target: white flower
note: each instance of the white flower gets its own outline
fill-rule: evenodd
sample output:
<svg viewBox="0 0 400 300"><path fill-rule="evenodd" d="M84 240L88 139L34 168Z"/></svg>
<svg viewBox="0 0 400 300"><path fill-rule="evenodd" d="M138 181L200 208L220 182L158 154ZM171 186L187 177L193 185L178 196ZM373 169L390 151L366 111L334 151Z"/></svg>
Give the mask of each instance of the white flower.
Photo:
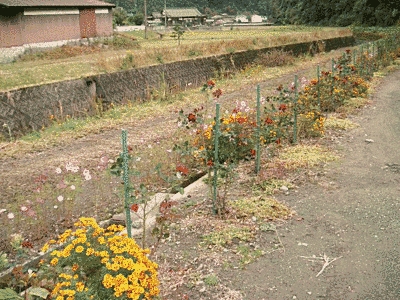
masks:
<svg viewBox="0 0 400 300"><path fill-rule="evenodd" d="M13 213L12 214L11 212L7 214L7 218L9 219L13 219L15 217Z"/></svg>
<svg viewBox="0 0 400 300"><path fill-rule="evenodd" d="M182 127L182 122L178 122L177 126L180 127Z"/></svg>
<svg viewBox="0 0 400 300"><path fill-rule="evenodd" d="M177 172L176 175L177 178L180 179L181 179L182 176L180 172Z"/></svg>
<svg viewBox="0 0 400 300"><path fill-rule="evenodd" d="M86 169L84 169L83 174L85 176L90 175L90 171Z"/></svg>
<svg viewBox="0 0 400 300"><path fill-rule="evenodd" d="M28 277L31 278L35 273L32 271L34 270L28 269Z"/></svg>
<svg viewBox="0 0 400 300"><path fill-rule="evenodd" d="M245 101L241 101L241 107L243 108L247 106Z"/></svg>
<svg viewBox="0 0 400 300"><path fill-rule="evenodd" d="M167 153L172 153L172 149L169 149L165 151L169 152Z"/></svg>
<svg viewBox="0 0 400 300"><path fill-rule="evenodd" d="M61 174L62 172L61 168L56 168L56 172L57 174Z"/></svg>
<svg viewBox="0 0 400 300"><path fill-rule="evenodd" d="M79 168L78 166L74 166L71 162L68 162L66 165L66 170L69 171L74 172L74 173L78 172Z"/></svg>
<svg viewBox="0 0 400 300"><path fill-rule="evenodd" d="M75 185L72 185L70 186L71 190L75 190L76 189Z"/></svg>
<svg viewBox="0 0 400 300"><path fill-rule="evenodd" d="M23 212L25 212L29 209L25 206L21 206L20 210Z"/></svg>
<svg viewBox="0 0 400 300"><path fill-rule="evenodd" d="M148 148L152 148L152 145L150 144L149 143Z"/></svg>
<svg viewBox="0 0 400 300"><path fill-rule="evenodd" d="M1 214L7 211L7 209L0 209L0 214Z"/></svg>
<svg viewBox="0 0 400 300"><path fill-rule="evenodd" d="M58 201L61 202L65 199L64 198L62 195L59 195L57 198Z"/></svg>
<svg viewBox="0 0 400 300"><path fill-rule="evenodd" d="M92 176L90 174L86 174L88 175L85 175L85 180L89 181L90 179L91 181Z"/></svg>
<svg viewBox="0 0 400 300"><path fill-rule="evenodd" d="M136 161L140 161L141 159L141 157L137 157L136 160Z"/></svg>
<svg viewBox="0 0 400 300"><path fill-rule="evenodd" d="M57 209L59 207L56 205L52 208Z"/></svg>

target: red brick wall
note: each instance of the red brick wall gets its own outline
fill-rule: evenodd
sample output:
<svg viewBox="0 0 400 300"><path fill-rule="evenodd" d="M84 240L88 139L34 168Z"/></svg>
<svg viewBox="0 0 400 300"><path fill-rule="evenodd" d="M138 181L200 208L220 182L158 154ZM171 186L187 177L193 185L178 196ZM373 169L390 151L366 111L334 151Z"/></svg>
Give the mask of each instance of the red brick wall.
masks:
<svg viewBox="0 0 400 300"><path fill-rule="evenodd" d="M25 44L32 43L45 42L65 40L74 39L80 39L79 15L75 15L27 15L23 16L24 42Z"/></svg>
<svg viewBox="0 0 400 300"><path fill-rule="evenodd" d="M80 32L81 38L87 38L94 37L97 35L96 28L96 20L95 9L93 8L89 9L83 9L79 11L79 16Z"/></svg>
<svg viewBox="0 0 400 300"><path fill-rule="evenodd" d="M21 30L21 22L20 24L22 13L17 13L5 16L0 14L0 48L3 47L22 46L23 42Z"/></svg>

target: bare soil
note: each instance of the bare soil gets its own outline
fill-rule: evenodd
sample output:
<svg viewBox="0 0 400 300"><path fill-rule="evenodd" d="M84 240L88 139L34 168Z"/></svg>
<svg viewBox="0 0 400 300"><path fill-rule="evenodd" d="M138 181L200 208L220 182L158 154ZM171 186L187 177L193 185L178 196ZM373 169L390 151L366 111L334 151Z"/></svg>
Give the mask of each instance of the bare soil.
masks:
<svg viewBox="0 0 400 300"><path fill-rule="evenodd" d="M297 186L286 193L278 191L274 196L297 212L292 218L271 223L266 221L262 230L259 221L251 217L237 219L233 212L228 213L226 220L221 220L211 214L211 206L208 188L201 188L187 197L172 210L165 228L150 238L151 256L159 265L159 274L163 299L389 299L400 299L399 262L400 250L400 156L399 152L400 142L400 71L395 71L383 79L371 97L371 103L351 119L361 127L348 132L331 132L317 142L338 152L342 157L339 162L287 175ZM2 157L0 165L1 205L22 191L35 189L34 178L45 170L49 172L73 159L90 166L97 167L102 156L113 158L120 152L120 129L112 129L107 131L59 144L43 151L18 155L14 158ZM176 120L176 112L172 111L156 118L135 123L128 128L132 145L139 142L145 145L163 142L171 137L168 130ZM223 246L218 247L204 243L204 236L227 225L239 227L243 224L252 227L252 239L248 242L236 237ZM251 196L253 192L251 166L244 164L237 182L230 187L228 201ZM98 218L108 218L121 203L112 190L98 192L100 201L95 207ZM223 96L220 100L234 103L254 93L254 85L245 89ZM77 215L94 215L94 205L81 197L74 203ZM290 82L293 74L262 83L261 88L267 90ZM296 72L300 77L314 69L320 58ZM51 224L48 234L63 230L63 225ZM115 188L119 181L111 179L99 172L96 177L111 181ZM43 233L31 238L39 243L48 236Z"/></svg>
<svg viewBox="0 0 400 300"><path fill-rule="evenodd" d="M306 183L300 184L292 191L274 195L298 213L287 221L276 222L276 230L256 231L254 240L249 244L238 240L217 249L201 245L199 231L190 226L198 216L195 212L173 226L170 235L155 253L161 267L165 299L322 299L400 299L399 263L400 197L400 157L399 153L400 139L400 92L399 87L400 71L396 71L383 79L371 97L371 103L351 119L362 126L349 132L337 132L328 134L320 142L340 152L342 156L339 162L317 169L305 171L300 177L308 179ZM232 187L231 200L251 195L252 191L243 184L236 184ZM209 216L200 223L202 232L212 232L219 224L211 221ZM257 258L257 251L261 248L265 254ZM251 219L244 219L238 223L252 223ZM233 222L234 216L228 216L227 222Z"/></svg>

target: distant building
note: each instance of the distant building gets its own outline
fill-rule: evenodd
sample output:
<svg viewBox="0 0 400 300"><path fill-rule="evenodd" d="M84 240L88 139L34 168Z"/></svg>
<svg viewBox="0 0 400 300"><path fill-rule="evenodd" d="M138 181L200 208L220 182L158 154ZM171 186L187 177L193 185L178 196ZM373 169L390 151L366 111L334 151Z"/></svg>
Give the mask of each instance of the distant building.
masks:
<svg viewBox="0 0 400 300"><path fill-rule="evenodd" d="M112 9L116 5L96 0L0 0L0 48L16 46L21 46L26 44L58 41L67 40L73 40L98 36L107 36L113 34L112 17Z"/></svg>
<svg viewBox="0 0 400 300"><path fill-rule="evenodd" d="M160 12L153 12L150 18L151 20L158 21L158 19L161 23L165 24L165 17L167 20L167 25L169 26L180 25L185 26L204 25L206 20L206 15L201 14L197 8L168 8Z"/></svg>
<svg viewBox="0 0 400 300"><path fill-rule="evenodd" d="M249 21L247 16L243 15L238 15L235 17L235 21L238 23L248 23Z"/></svg>
<svg viewBox="0 0 400 300"><path fill-rule="evenodd" d="M263 22L263 17L259 15L254 14L254 15L251 16L251 22L254 23L259 23Z"/></svg>

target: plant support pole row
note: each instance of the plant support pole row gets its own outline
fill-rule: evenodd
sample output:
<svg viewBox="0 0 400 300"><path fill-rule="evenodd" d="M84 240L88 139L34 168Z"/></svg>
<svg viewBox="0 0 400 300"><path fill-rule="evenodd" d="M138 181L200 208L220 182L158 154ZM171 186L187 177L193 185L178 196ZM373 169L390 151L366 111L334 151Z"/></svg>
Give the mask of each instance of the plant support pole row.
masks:
<svg viewBox="0 0 400 300"><path fill-rule="evenodd" d="M256 88L257 94L257 105L256 120L257 124L256 133L256 162L255 173L258 174L260 170L260 161L261 151L260 142L261 144L260 137L260 129L261 125L260 114L261 114L260 109L260 85L257 85L257 90Z"/></svg>
<svg viewBox="0 0 400 300"><path fill-rule="evenodd" d="M213 211L215 215L217 212L217 206L216 208L217 200L217 181L218 177L219 157L219 153L218 149L219 145L220 123L220 104L216 102L216 113L215 126L214 147L214 164L213 185Z"/></svg>
<svg viewBox="0 0 400 300"><path fill-rule="evenodd" d="M130 239L132 236L131 230L132 228L131 222L130 205L130 191L129 174L128 157L127 136L127 131L123 129L122 132L122 147L123 153L122 151L123 165L123 171L124 193L124 203L126 218L126 222L127 234Z"/></svg>

